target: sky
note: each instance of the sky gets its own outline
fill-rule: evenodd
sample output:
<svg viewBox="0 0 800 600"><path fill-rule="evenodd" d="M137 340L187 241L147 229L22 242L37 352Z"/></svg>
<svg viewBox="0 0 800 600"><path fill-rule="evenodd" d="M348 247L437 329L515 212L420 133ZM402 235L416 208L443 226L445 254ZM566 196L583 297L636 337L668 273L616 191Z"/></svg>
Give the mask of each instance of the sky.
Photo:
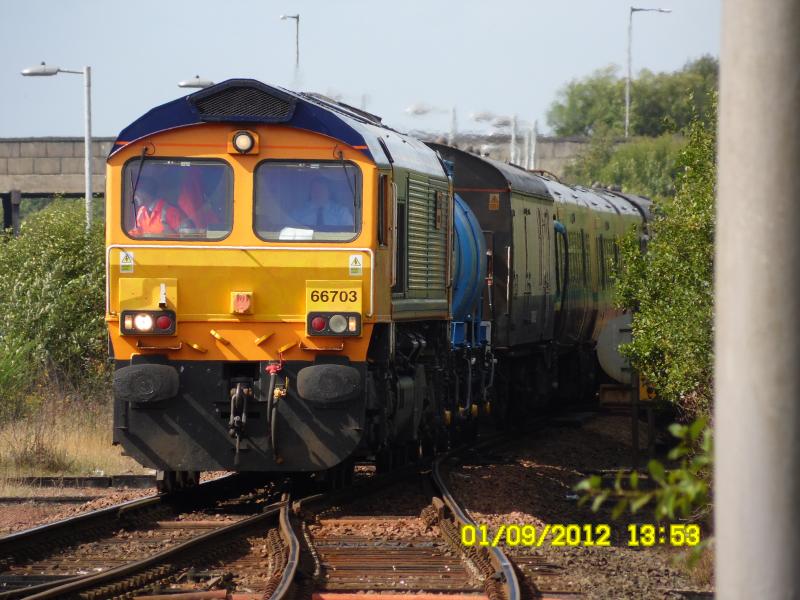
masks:
<svg viewBox="0 0 800 600"><path fill-rule="evenodd" d="M132 0L0 0L0 22L4 23L0 44L0 138L36 136L83 136L83 77L63 73L53 77L21 77L20 70L43 62L69 70L92 66L92 113L94 137L115 137L121 129L151 108L192 91L177 87L177 82L199 75L214 82L245 76L292 89L323 93L382 116L385 123L399 130L448 131L454 106L460 131L490 131L490 125L470 118L475 114L516 115L521 126L537 122L539 132L547 133L546 111L565 84L613 63L625 74L629 0L394 0ZM669 8L671 14L635 13L633 29L633 70L671 71L704 54L719 56L721 0L638 0L636 6ZM295 71L295 20L280 20L282 14L300 14L300 70ZM412 106L432 109L422 117L407 111Z"/></svg>

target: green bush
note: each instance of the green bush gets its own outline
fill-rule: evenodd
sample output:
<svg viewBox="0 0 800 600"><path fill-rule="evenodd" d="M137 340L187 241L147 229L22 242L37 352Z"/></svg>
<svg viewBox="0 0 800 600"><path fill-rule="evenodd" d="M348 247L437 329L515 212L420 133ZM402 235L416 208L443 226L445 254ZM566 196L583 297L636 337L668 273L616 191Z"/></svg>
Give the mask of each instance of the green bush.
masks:
<svg viewBox="0 0 800 600"><path fill-rule="evenodd" d="M632 363L655 389L660 397L674 403L689 419L708 415L712 396L712 363L713 273L716 154L715 121L710 119L706 121L696 120L688 129L688 141L679 158L675 198L660 199L654 205L654 218L649 226L650 239L646 254L641 254L636 235L628 236L622 243L624 271L616 287L620 306L637 309L633 319L633 341L625 349Z"/></svg>
<svg viewBox="0 0 800 600"><path fill-rule="evenodd" d="M632 513L652 505L656 519L696 518L706 520L710 513L712 457L712 432L708 424L712 398L714 208L716 176L716 124L714 118L697 118L687 130L687 143L677 162L676 192L674 197L657 198L653 206L653 219L649 225L650 238L646 253L641 253L638 233L634 231L622 240L623 269L616 283L617 302L621 307L634 309L631 343L623 347L632 364L663 399L671 402L691 424L673 424L669 431L679 442L668 455L668 468L658 459L648 463L649 486L642 490L637 471L625 476L619 471L614 488L604 488L602 480L596 476L582 481L576 489L584 493L582 501L591 500L595 511L608 500L616 501L613 514L616 518L628 509Z"/></svg>
<svg viewBox="0 0 800 600"><path fill-rule="evenodd" d="M580 502L582 504L592 500L592 509L596 511L608 500L616 501L611 517L616 519L628 510L633 514L649 504L653 506L656 519L701 518L709 517L710 480L713 452L713 442L711 430L707 426L706 420L701 418L688 425L672 424L669 429L672 436L677 439L677 444L669 453L668 460L679 461L677 468L667 470L661 461L653 459L648 464L649 485L643 489L640 485L640 476L636 470L626 474L618 470L613 489L604 488L600 475L595 475L581 481L576 487L576 491L583 492Z"/></svg>
<svg viewBox="0 0 800 600"><path fill-rule="evenodd" d="M96 221L90 233L85 232L84 202L57 200L23 221L19 237L6 236L0 244L0 387L3 391L0 401L0 411L6 416L18 414L24 407L23 394L47 378L72 385L95 379L105 371L104 282L104 242L102 221Z"/></svg>
<svg viewBox="0 0 800 600"><path fill-rule="evenodd" d="M680 155L686 145L685 137L669 134L665 134L655 138L634 138L624 143L619 143L607 132L599 132L593 136L585 152L565 169L565 179L568 183L575 184L607 186L616 186L624 192L642 195L655 199L663 199L675 195L675 180L678 174Z"/></svg>

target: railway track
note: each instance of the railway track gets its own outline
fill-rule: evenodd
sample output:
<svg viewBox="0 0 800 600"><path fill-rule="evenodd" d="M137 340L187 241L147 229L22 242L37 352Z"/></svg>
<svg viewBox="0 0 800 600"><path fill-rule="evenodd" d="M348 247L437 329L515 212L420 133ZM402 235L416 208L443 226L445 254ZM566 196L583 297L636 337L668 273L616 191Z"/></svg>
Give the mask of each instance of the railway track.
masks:
<svg viewBox="0 0 800 600"><path fill-rule="evenodd" d="M318 600L351 600L352 593L362 600L374 594L384 600L391 600L394 594L431 594L440 600L488 598L492 600L516 600L520 598L520 588L513 565L499 548L465 548L460 542L460 527L465 524L474 524L449 491L443 474L446 460L452 453L435 461L427 468L401 474L380 489L346 490L340 498L325 497L300 500L294 504L294 512L301 518L298 528L302 547L305 578L299 587L297 597Z"/></svg>
<svg viewBox="0 0 800 600"><path fill-rule="evenodd" d="M216 551L242 531L247 531L278 512L285 503L267 503L272 485L255 489L247 477L231 476L203 484L185 493L154 496L121 504L0 538L0 600L13 598L112 597L146 585L159 585L180 570L195 550L215 543Z"/></svg>
<svg viewBox="0 0 800 600"><path fill-rule="evenodd" d="M460 542L460 526L472 522L447 489L443 472L447 455L432 463L411 466L391 474L361 477L357 485L335 492L312 494L296 485L297 501L290 503L288 494L277 500L277 488L241 493L241 487L219 484L194 498L151 497L0 538L0 600L19 598L80 598L84 599L137 598L144 600L220 598L243 600L305 598L317 600L350 600L349 594L359 594L359 600L368 600L366 593L381 594L381 600L392 600L392 593L431 593L441 600L469 599L518 600L521 594L513 565L500 549L464 548Z"/></svg>

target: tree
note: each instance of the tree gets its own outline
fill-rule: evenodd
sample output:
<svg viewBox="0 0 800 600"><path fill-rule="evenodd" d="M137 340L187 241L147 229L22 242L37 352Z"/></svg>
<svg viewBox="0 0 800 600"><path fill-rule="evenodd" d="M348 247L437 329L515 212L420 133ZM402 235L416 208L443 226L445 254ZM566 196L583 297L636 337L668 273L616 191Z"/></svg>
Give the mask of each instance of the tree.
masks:
<svg viewBox="0 0 800 600"><path fill-rule="evenodd" d="M718 60L710 56L704 56L686 64L681 70L671 73L655 73L643 69L632 82L630 126L632 136L655 136L683 130L688 127L695 115L702 119L709 115L708 97L718 88ZM560 90L547 115L548 122L557 136L577 135L586 136L594 135L599 131L606 131L611 135L621 135L624 131L624 97L625 79L619 76L619 68L610 65L583 79L572 81Z"/></svg>
<svg viewBox="0 0 800 600"><path fill-rule="evenodd" d="M616 186L624 192L646 196L653 199L662 199L673 196L675 192L674 182L677 174L679 157L686 144L686 139L672 134L664 134L655 138L637 138L625 143L618 143L606 133L597 133L592 138L585 151L572 163L566 167L564 177L567 182L574 185Z"/></svg>
<svg viewBox="0 0 800 600"><path fill-rule="evenodd" d="M558 98L551 106L547 115L548 124L553 128L556 135L563 136L577 135L582 136L590 136L599 130L603 131L619 132L624 130L624 81L617 76L618 69L615 65L596 71L590 76L582 80L573 80L558 92Z"/></svg>

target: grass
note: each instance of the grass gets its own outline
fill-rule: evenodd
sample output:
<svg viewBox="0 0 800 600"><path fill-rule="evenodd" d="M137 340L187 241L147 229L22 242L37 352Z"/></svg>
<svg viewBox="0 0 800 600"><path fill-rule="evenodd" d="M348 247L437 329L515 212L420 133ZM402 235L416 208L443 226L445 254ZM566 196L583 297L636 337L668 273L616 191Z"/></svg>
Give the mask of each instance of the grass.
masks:
<svg viewBox="0 0 800 600"><path fill-rule="evenodd" d="M84 403L62 397L56 392L46 396L39 404L38 408L31 410L29 416L0 425L0 485L21 476L146 474L150 472L128 457L122 455L121 447L111 445L112 433L112 421L110 401L88 406Z"/></svg>
<svg viewBox="0 0 800 600"><path fill-rule="evenodd" d="M708 545L700 550L700 556L689 566L689 574L693 582L699 585L706 586L711 586L714 582L714 551L712 546Z"/></svg>

